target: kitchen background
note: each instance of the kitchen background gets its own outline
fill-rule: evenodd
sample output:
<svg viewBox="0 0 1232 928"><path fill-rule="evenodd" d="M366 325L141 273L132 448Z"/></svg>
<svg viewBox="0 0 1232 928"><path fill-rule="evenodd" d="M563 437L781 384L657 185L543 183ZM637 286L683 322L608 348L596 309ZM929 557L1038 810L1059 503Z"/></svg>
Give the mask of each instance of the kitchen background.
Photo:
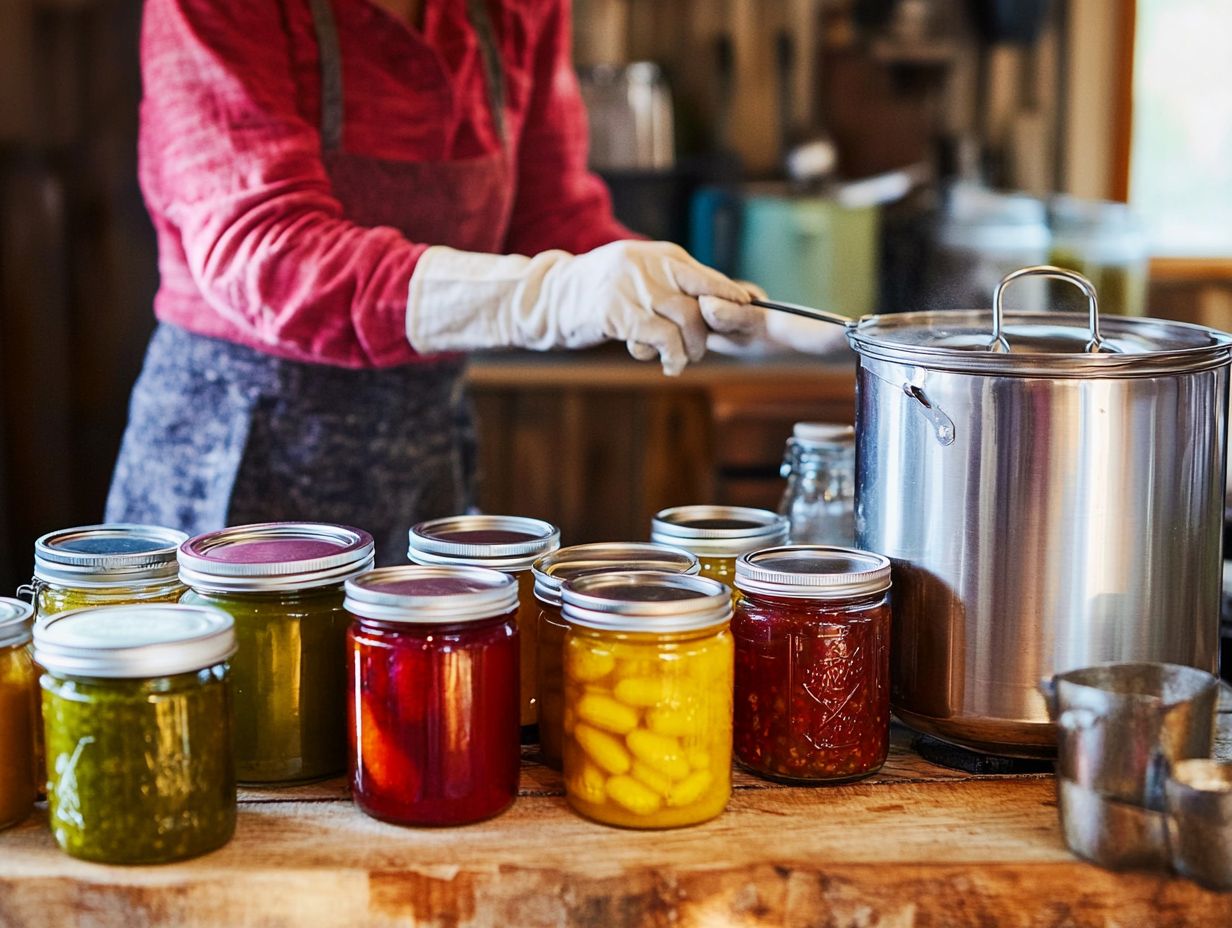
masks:
<svg viewBox="0 0 1232 928"><path fill-rule="evenodd" d="M757 281L777 297L849 313L985 305L1003 271L1047 260L1081 268L1095 279L1110 311L1138 312L1232 328L1232 68L1232 6L1191 0L590 0L575 0L575 51L592 118L592 161L609 181L621 218L647 234L677 240L727 272ZM0 586L9 590L29 574L31 542L45 530L98 521L134 378L153 322L150 306L157 280L154 243L134 178L140 5L129 0L4 0L0 12ZM841 352L821 359L788 353L710 360L670 382L612 349L578 355L477 358L471 376L482 435L480 500L485 509L545 517L562 526L567 543L645 536L650 513L665 505L712 501L773 505L781 488L778 466L784 440L796 419L850 419L852 362ZM1038 307L1070 306L1068 294L1024 290L1018 297Z"/></svg>

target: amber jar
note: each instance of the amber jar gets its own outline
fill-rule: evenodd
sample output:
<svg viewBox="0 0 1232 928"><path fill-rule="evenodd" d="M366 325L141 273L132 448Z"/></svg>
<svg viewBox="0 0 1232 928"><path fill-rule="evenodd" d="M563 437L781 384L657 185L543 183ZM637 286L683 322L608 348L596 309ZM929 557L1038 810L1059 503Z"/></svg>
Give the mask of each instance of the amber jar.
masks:
<svg viewBox="0 0 1232 928"><path fill-rule="evenodd" d="M19 822L31 812L42 777L37 748L38 694L37 671L30 655L32 605L21 600L0 597L0 762L0 829Z"/></svg>
<svg viewBox="0 0 1232 928"><path fill-rule="evenodd" d="M784 516L765 510L747 507L704 505L692 505L664 509L654 516L651 527L651 541L688 550L699 559L700 575L734 586L736 560L743 554L787 543L788 523Z"/></svg>
<svg viewBox="0 0 1232 928"><path fill-rule="evenodd" d="M539 731L541 758L547 765L560 769L562 762L562 728L564 713L563 650L567 625L562 617L561 586L564 581L592 573L620 570L652 570L687 575L697 575L699 565L696 557L684 550L664 545L645 543L593 543L560 549L537 560L533 566L535 597L539 605L536 674L539 699Z"/></svg>
<svg viewBox="0 0 1232 928"><path fill-rule="evenodd" d="M550 523L532 518L496 515L463 515L422 522L409 531L408 559L418 565L483 567L514 576L518 584L519 603L516 620L519 631L520 701L520 719L524 736L532 741L538 717L535 670L538 608L533 594L534 580L531 569L535 560L558 549L560 545L560 530Z"/></svg>
<svg viewBox="0 0 1232 928"><path fill-rule="evenodd" d="M740 763L761 776L793 782L846 782L877 772L887 757L889 720L890 561L881 555L851 549L821 546L784 546L743 556L737 563L736 584L743 594L736 606L731 628L736 642L734 731L735 755Z"/></svg>

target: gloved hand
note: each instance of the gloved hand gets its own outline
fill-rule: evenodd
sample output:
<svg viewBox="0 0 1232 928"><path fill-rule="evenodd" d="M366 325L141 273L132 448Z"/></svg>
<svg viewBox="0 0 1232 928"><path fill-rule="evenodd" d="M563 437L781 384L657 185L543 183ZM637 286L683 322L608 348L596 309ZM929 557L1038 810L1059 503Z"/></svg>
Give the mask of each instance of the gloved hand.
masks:
<svg viewBox="0 0 1232 928"><path fill-rule="evenodd" d="M721 274L697 262L678 246L667 242L618 241L578 256L552 250L532 257L480 254L433 245L420 258L410 282L407 313L407 337L414 349L423 353L517 346L537 350L589 347L608 339L624 340L632 354L641 360L660 359L666 374L678 375L689 361L701 360L710 332L741 340L757 334L762 323L763 311L747 305L750 293Z"/></svg>
<svg viewBox="0 0 1232 928"><path fill-rule="evenodd" d="M845 329L835 324L811 320L782 312L770 311L750 306L749 311L763 313L755 337L737 340L714 334L708 339L707 348L717 353L752 357L789 351L808 354L823 355L838 353L848 347ZM768 293L757 284L743 280L734 281L754 298L765 299Z"/></svg>

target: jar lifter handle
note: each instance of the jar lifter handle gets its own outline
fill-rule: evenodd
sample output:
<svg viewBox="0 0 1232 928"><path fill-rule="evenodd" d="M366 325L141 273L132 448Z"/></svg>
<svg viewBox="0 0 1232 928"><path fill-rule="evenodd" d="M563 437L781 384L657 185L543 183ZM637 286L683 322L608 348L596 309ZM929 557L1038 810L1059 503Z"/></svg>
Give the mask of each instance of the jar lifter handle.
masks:
<svg viewBox="0 0 1232 928"><path fill-rule="evenodd" d="M1003 303L1004 293L1009 284L1017 280L1029 277L1041 277L1068 282L1079 288L1087 298L1090 338L1086 346L1087 353L1098 353L1110 351L1100 334L1097 291L1090 280L1074 271L1054 266L1041 265L1024 268L1007 274L996 286L993 298L993 326L992 339L987 347L990 352L1010 353L1010 346L1003 334Z"/></svg>

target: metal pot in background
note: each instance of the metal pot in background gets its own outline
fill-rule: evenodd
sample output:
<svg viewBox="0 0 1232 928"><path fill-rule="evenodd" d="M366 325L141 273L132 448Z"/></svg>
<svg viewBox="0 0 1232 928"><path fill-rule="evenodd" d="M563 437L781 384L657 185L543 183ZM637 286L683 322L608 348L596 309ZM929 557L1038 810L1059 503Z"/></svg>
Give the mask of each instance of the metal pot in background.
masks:
<svg viewBox="0 0 1232 928"><path fill-rule="evenodd" d="M948 311L868 317L848 326L848 339L857 353L857 536L860 547L890 556L895 564L895 623L892 641L892 702L895 713L910 726L967 748L1012 756L1050 756L1056 740L1037 682L1069 669L1114 661L1162 661L1213 670L1217 667L1228 381L1232 336L1199 326L1150 319L1100 318L1094 289L1084 277L1058 268L1032 267L1008 275L995 290L993 311ZM1089 314L1005 312L1002 303L1007 286L1025 277L1051 277L1078 285L1087 295Z"/></svg>

